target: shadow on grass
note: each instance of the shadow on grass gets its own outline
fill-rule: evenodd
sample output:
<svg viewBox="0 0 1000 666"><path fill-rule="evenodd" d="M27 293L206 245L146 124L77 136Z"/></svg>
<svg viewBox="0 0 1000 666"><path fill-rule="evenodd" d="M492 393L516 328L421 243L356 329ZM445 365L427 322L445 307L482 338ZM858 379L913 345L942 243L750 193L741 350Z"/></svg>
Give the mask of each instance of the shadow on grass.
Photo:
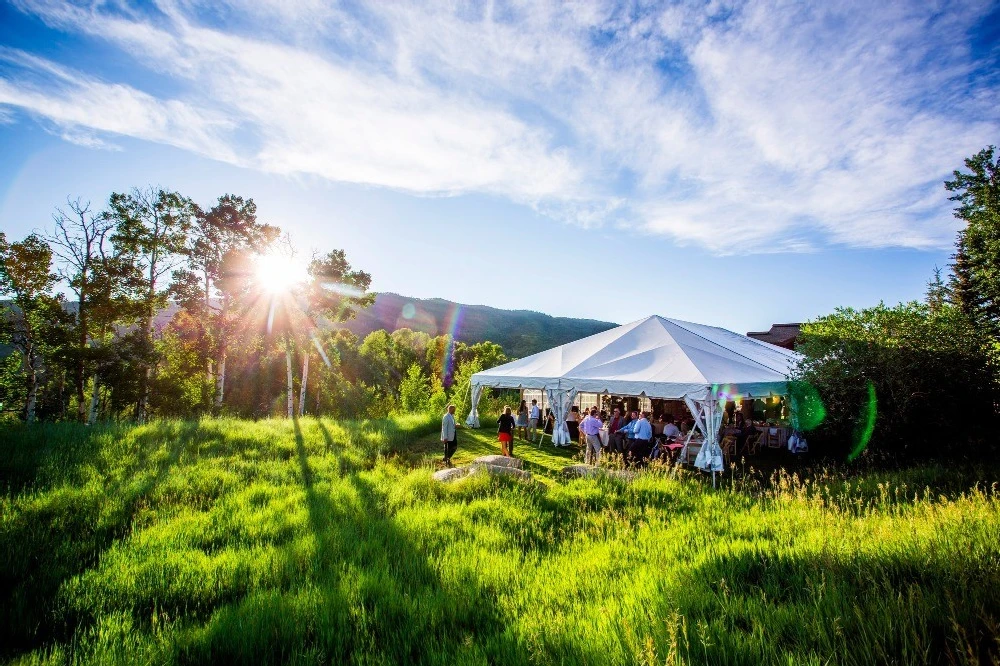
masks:
<svg viewBox="0 0 1000 666"><path fill-rule="evenodd" d="M42 492L31 506L20 512L0 533L0 657L8 657L52 641L67 640L80 625L92 619L68 616L60 610L59 592L64 583L97 564L114 542L127 536L137 512L145 500L179 461L183 451L197 433L198 422L169 422L146 427L135 439L134 460L98 473L99 486ZM109 452L101 447L99 440L107 436L120 438L127 427L105 426L89 429L71 423L70 432L82 436L78 441L64 435L36 452L32 461L18 472L24 477L49 465L47 457L51 456L63 463L82 466ZM154 473L142 475L141 471L153 467L150 458L158 453L160 442L166 442L166 454L158 457ZM47 426L66 430L67 423ZM74 476L74 469L68 469L67 476Z"/></svg>
<svg viewBox="0 0 1000 666"><path fill-rule="evenodd" d="M689 652L708 663L777 663L782 662L967 664L996 663L1000 655L1000 603L995 592L1000 583L995 563L982 558L963 561L943 557L930 562L924 552L836 553L773 553L757 548L746 548L715 555L685 573L683 581L658 601L654 617L666 618L676 611L687 617ZM653 634L662 657L669 649L668 631L662 627Z"/></svg>
<svg viewBox="0 0 1000 666"><path fill-rule="evenodd" d="M295 447L313 545L305 562L302 583L292 590L261 592L217 610L200 637L177 657L191 663L318 661L332 663L451 663L477 656L473 661L499 663L526 663L530 656L507 631L494 599L473 590L446 590L439 572L388 512L386 498L360 473L332 479L316 471L299 421L294 422ZM328 429L320 423L319 430L324 440L322 455L336 455L337 445Z"/></svg>

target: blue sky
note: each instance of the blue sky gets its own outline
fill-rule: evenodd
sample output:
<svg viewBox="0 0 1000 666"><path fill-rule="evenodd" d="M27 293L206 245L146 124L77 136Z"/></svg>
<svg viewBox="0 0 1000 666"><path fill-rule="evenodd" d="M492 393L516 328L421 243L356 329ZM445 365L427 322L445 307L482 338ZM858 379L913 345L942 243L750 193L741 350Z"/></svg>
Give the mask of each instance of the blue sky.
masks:
<svg viewBox="0 0 1000 666"><path fill-rule="evenodd" d="M174 0L156 3L0 1L0 228L13 238L49 226L52 210L69 196L90 199L98 209L112 192L150 184L176 189L206 206L226 191L255 198L261 218L284 227L304 252L342 247L355 265L372 273L375 290L624 322L654 313L746 331L822 315L841 305L860 307L921 297L934 266L946 266L957 225L941 182L968 156L1000 140L1000 4L993 2L672 2L375 3L263 0Z"/></svg>

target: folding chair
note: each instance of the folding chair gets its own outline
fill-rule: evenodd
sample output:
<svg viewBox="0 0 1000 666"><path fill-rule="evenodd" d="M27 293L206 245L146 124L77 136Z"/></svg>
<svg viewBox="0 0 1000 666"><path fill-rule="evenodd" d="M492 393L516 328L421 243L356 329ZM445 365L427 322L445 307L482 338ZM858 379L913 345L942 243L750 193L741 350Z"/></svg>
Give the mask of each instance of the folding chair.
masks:
<svg viewBox="0 0 1000 666"><path fill-rule="evenodd" d="M736 437L733 435L725 435L720 444L723 454L724 459L727 463L736 457Z"/></svg>

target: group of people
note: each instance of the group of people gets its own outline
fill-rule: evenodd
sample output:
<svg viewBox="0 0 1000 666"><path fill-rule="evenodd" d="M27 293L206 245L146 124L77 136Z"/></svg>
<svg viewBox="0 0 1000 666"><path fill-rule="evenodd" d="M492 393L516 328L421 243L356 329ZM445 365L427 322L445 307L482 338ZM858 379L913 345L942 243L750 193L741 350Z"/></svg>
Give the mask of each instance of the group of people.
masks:
<svg viewBox="0 0 1000 666"><path fill-rule="evenodd" d="M514 446L514 441L517 436L524 440L534 442L542 415L536 400L532 400L530 408L527 404L526 400L522 400L519 406L516 418L512 415L511 407L505 407L504 412L498 419L498 439L500 443L502 456L513 456Z"/></svg>
<svg viewBox="0 0 1000 666"><path fill-rule="evenodd" d="M608 451L622 455L630 464L642 466L649 460L667 456L668 448L664 446L674 442L692 427L694 423L682 422L683 429L676 424L673 416L668 414L660 415L655 424L650 422L650 412L634 410L625 415L619 408L615 408L608 421ZM598 452L595 461L600 457Z"/></svg>
<svg viewBox="0 0 1000 666"><path fill-rule="evenodd" d="M580 420L578 406L573 406L566 420L571 437L584 446L585 460L588 464L596 464L603 452L621 455L631 465L641 466L650 460L666 456L670 444L688 432L695 425L692 418L678 424L671 414L660 415L655 423L650 421L650 412L634 410L625 414L621 408L614 408L610 415L593 407ZM532 400L530 406L522 399L515 416L508 406L497 420L497 435L503 456L513 456L515 439L535 442L540 424L548 434L554 425L554 417L548 409L543 416L536 400ZM449 404L442 420L441 438L444 448L444 465L451 467L451 458L457 447L457 439L454 404ZM738 445L743 443L753 434L754 425L749 421L744 422L737 414ZM606 426L609 440L605 445L599 435Z"/></svg>
<svg viewBox="0 0 1000 666"><path fill-rule="evenodd" d="M651 423L649 412L631 411L627 419L623 417L620 408L615 408L611 417L595 408L589 409L581 421L579 407L573 405L565 420L572 441L578 441L584 446L585 460L588 464L596 464L604 451L620 454L631 464L640 465L661 455L660 445L670 443L683 434L671 415L661 415L656 423ZM515 419L509 406L497 420L498 436L503 456L513 456L514 442L518 435L528 441L534 441L541 413L536 400L532 400L530 409L522 399ZM545 433L554 423L554 416L546 409ZM602 440L600 435L606 424L609 435L607 445ZM683 424L686 430L693 426L692 422Z"/></svg>

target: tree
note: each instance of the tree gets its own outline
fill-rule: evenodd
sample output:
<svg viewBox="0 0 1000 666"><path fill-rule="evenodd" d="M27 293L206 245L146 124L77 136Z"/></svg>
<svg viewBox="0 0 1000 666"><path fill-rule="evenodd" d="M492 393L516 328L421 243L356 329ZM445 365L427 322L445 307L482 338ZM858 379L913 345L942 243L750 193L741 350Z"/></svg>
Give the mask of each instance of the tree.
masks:
<svg viewBox="0 0 1000 666"><path fill-rule="evenodd" d="M108 282L113 276L107 268L109 264L108 249L106 243L115 224L105 215L95 215L91 213L89 204L78 200L68 200L66 209L58 208L54 214L55 230L47 238L54 255L63 263L57 272L76 295L77 301L73 354L74 384L77 403L77 420L83 421L87 420L86 383L89 378L92 355L90 345L94 311L112 290Z"/></svg>
<svg viewBox="0 0 1000 666"><path fill-rule="evenodd" d="M182 305L202 326L200 347L204 356L206 382L214 381L214 408L217 412L224 403L227 361L231 342L238 326L247 313L251 281L250 256L267 252L280 233L279 228L258 222L256 215L257 208L253 200L226 193L209 211L197 210L187 252L189 266L174 273L173 294Z"/></svg>
<svg viewBox="0 0 1000 666"><path fill-rule="evenodd" d="M196 210L193 202L177 193L150 188L145 190L134 189L128 194L113 193L110 198L108 216L115 224L115 230L110 239L119 256L128 259L131 269L130 282L139 313L139 332L150 359L140 373L140 393L136 408L136 417L141 422L146 419L154 357L153 324L156 313L166 305L170 276L181 264L186 253L188 237Z"/></svg>
<svg viewBox="0 0 1000 666"><path fill-rule="evenodd" d="M305 329L307 337L311 343L317 326L321 321L341 323L354 318L360 308L368 307L374 303L374 294L368 293L372 277L366 272L353 269L347 259L345 251L337 249L312 259L308 268L309 278L303 300L303 310L307 318ZM303 390L300 400L299 413L304 415L305 405L305 391L308 381L310 351L308 344L303 346L303 367L301 379ZM289 378L289 392L291 382Z"/></svg>
<svg viewBox="0 0 1000 666"><path fill-rule="evenodd" d="M940 268L935 266L933 270L933 277L928 282L927 290L925 300L932 313L938 313L948 304L950 295L949 290L942 277L942 272Z"/></svg>
<svg viewBox="0 0 1000 666"><path fill-rule="evenodd" d="M964 313L995 339L1000 338L1000 156L995 156L995 146L990 146L964 161L969 172L953 171L953 180L945 181L945 189L955 193L950 199L959 203L954 213L957 218L964 221L967 226L959 232L954 259L951 287L954 299Z"/></svg>
<svg viewBox="0 0 1000 666"><path fill-rule="evenodd" d="M30 235L22 241L9 244L0 236L0 296L12 296L12 302L0 309L0 340L12 345L22 356L22 365L25 382L25 403L23 414L26 422L34 422L41 374L46 364L46 346L56 341L50 333L65 323L62 303L49 293L59 277L52 271L52 250L44 240L36 235Z"/></svg>
<svg viewBox="0 0 1000 666"><path fill-rule="evenodd" d="M845 457L865 446L881 453L931 456L942 453L938 442L940 433L946 433L955 443L973 441L986 446L985 436L993 430L995 400L1000 396L995 380L996 354L985 341L972 321L956 306L946 305L935 312L926 304L910 303L890 307L883 304L860 311L845 307L804 326L796 350L805 356L794 377L816 391L822 401L825 420L810 438L811 447L833 457Z"/></svg>
<svg viewBox="0 0 1000 666"><path fill-rule="evenodd" d="M431 393L431 381L423 372L418 364L414 363L409 366L406 375L400 383L400 403L403 410L409 412L424 412L428 410Z"/></svg>

